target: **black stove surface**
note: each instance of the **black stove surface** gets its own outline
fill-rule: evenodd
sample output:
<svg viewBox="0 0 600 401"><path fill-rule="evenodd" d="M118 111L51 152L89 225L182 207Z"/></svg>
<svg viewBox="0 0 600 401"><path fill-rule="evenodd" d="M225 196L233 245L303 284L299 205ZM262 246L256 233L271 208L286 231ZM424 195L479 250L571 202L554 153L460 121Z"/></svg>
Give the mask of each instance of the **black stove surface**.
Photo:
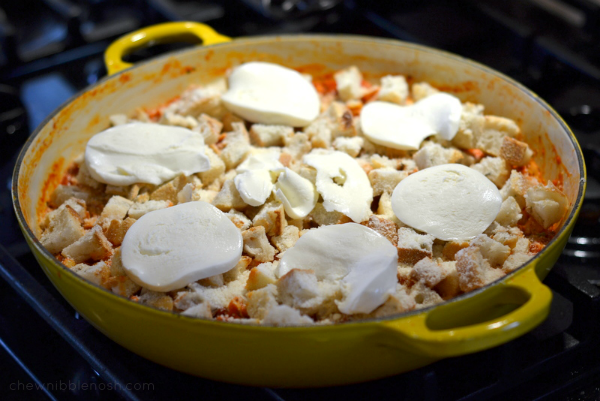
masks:
<svg viewBox="0 0 600 401"><path fill-rule="evenodd" d="M166 0L22 0L18 2L0 2L0 272L0 365L4 368L0 380L0 399L165 399L192 395L201 399L243 399L288 400L312 399L493 400L600 400L600 102L600 4L597 0L420 1L386 2L319 0L242 0L238 1ZM101 55L108 44L121 35L146 25L174 20L193 20L208 23L220 32L231 37L306 32L355 34L394 38L444 49L489 65L523 83L549 102L572 127L585 153L589 179L585 203L569 244L545 282L555 295L548 320L529 334L492 350L445 360L408 373L368 383L329 388L296 390L256 388L220 383L185 375L154 364L120 347L82 320L47 280L27 247L14 218L10 193L10 179L18 150L32 130L62 103L106 74ZM137 52L132 59L149 58L162 48Z"/></svg>

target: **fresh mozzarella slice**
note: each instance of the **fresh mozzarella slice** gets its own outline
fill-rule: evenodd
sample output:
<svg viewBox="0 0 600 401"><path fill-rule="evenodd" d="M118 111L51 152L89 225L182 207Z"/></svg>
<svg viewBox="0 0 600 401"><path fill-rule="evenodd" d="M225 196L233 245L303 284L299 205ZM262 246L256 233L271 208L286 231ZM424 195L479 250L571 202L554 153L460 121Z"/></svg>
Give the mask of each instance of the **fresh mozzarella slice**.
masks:
<svg viewBox="0 0 600 401"><path fill-rule="evenodd" d="M234 69L228 79L229 89L221 98L225 106L234 113L251 122L266 124L277 124L300 127L307 126L318 116L320 109L320 102L318 94L312 84L296 71L275 64L263 62L250 62L241 65Z"/></svg>
<svg viewBox="0 0 600 401"><path fill-rule="evenodd" d="M210 166L209 160L205 153L205 147L202 135L185 128L148 123L132 123L115 126L93 136L87 143L85 154L85 163L93 178L103 183L120 186L124 186L136 183L147 183L158 185L173 178L182 173L187 175L208 170Z"/></svg>
<svg viewBox="0 0 600 401"><path fill-rule="evenodd" d="M367 175L355 159L343 152L333 151L314 150L304 157L302 162L317 169L316 186L317 190L323 198L323 206L328 211L337 211L349 217L355 222L359 223L368 219L371 212L371 204L373 200L373 190Z"/></svg>
<svg viewBox="0 0 600 401"><path fill-rule="evenodd" d="M208 203L201 201L195 201L147 213L135 222L126 233L121 247L123 267L126 273L134 282L148 289L164 292L181 288L192 282L228 271L237 264L241 256L243 243L240 231L224 213Z"/></svg>
<svg viewBox="0 0 600 401"><path fill-rule="evenodd" d="M237 175L234 179L235 186L245 203L252 206L259 206L265 203L266 199L271 195L273 188L272 178L269 170L263 169L258 169L256 170L250 170Z"/></svg>
<svg viewBox="0 0 600 401"><path fill-rule="evenodd" d="M281 152L280 148L252 148L250 154L236 169L237 172L242 172L261 169L272 170L282 169L284 166L279 161L279 159Z"/></svg>
<svg viewBox="0 0 600 401"><path fill-rule="evenodd" d="M454 240L468 240L480 234L493 222L500 210L502 198L498 189L490 180L478 171L460 164L445 164L437 166L430 167L410 175L397 185L392 195L392 209L400 221L409 226L432 235L439 239L447 241Z"/></svg>
<svg viewBox="0 0 600 401"><path fill-rule="evenodd" d="M438 93L429 96L410 106L401 106L386 102L378 101L370 102L362 108L360 118L361 128L366 137L375 143L397 149L414 150L418 149L422 141L430 135L439 134L443 139L451 140L457 133L463 106L456 97L443 93Z"/></svg>
<svg viewBox="0 0 600 401"><path fill-rule="evenodd" d="M286 167L279 176L275 186L275 195L282 203L287 215L293 219L300 219L306 217L314 208L318 200L318 194L314 185L308 180Z"/></svg>
<svg viewBox="0 0 600 401"><path fill-rule="evenodd" d="M397 249L384 237L368 227L354 223L324 226L317 229L307 231L294 245L283 254L278 267L280 277L293 269L312 269L319 280L326 281L341 282L344 295L338 306L341 312L347 314L371 312L385 301L390 293L395 289L397 282Z"/></svg>

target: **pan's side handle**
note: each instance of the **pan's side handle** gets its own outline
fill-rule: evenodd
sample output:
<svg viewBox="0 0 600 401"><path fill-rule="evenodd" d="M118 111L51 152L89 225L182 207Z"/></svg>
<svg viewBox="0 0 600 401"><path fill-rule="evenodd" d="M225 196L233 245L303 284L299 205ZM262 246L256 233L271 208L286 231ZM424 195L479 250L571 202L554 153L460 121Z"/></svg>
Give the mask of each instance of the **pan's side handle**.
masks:
<svg viewBox="0 0 600 401"><path fill-rule="evenodd" d="M379 337L380 344L439 359L481 351L504 343L526 333L544 321L548 314L552 296L550 289L540 281L536 274L533 266L521 273L516 275L499 284L465 298L449 302L432 309L428 312L401 319L384 322L383 337Z"/></svg>
<svg viewBox="0 0 600 401"><path fill-rule="evenodd" d="M169 22L146 27L128 34L116 40L109 46L105 52L105 63L109 76L132 66L133 64L123 61L124 56L139 48L150 46L157 43L182 42L199 42L205 45L215 44L229 41L232 39L220 34L207 25L194 22Z"/></svg>

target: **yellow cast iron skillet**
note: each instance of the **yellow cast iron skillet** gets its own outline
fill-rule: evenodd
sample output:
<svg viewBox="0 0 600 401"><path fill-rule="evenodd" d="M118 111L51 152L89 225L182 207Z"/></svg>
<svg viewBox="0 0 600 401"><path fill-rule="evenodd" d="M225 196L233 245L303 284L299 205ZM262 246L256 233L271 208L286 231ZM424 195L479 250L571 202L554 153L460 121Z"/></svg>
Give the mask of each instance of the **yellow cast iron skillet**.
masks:
<svg viewBox="0 0 600 401"><path fill-rule="evenodd" d="M315 35L245 38L232 41L203 25L192 23L169 23L142 29L116 41L106 52L106 62L110 75L65 103L34 132L20 155L13 179L14 206L23 232L33 252L49 279L77 311L99 330L118 343L138 354L171 368L210 379L251 385L296 387L337 385L365 381L401 373L443 358L480 351L509 341L531 330L546 318L551 300L551 291L539 281L544 278L560 254L574 225L582 200L585 187L585 169L581 151L572 133L556 112L534 94L514 81L484 66L441 51L393 40L351 36ZM190 85L207 83L221 76L231 67L250 60L270 61L319 75L355 64L371 79L391 73L405 74L453 93L462 100L485 104L487 113L509 117L517 121L536 152L535 159L548 179L564 178L564 191L570 200L570 209L559 233L548 246L527 264L492 284L436 306L388 317L344 324L303 327L264 327L191 318L141 305L112 293L73 274L40 245L38 219L45 209L45 204L72 159L83 152L87 139L108 126L108 116L118 113L131 113L138 107L155 107L175 97ZM156 42L191 39L203 41L204 45L166 55L132 67L121 58L136 48Z"/></svg>

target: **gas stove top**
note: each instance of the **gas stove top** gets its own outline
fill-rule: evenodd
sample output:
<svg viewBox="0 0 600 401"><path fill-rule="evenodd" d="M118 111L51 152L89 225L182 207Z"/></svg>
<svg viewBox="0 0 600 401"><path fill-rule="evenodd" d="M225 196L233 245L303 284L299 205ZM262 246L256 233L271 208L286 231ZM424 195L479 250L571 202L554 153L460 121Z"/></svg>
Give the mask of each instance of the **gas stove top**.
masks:
<svg viewBox="0 0 600 401"><path fill-rule="evenodd" d="M25 0L0 3L0 277L0 362L11 371L0 378L0 399L157 399L193 395L206 399L232 399L243 398L273 400L317 399L492 400L521 399L596 400L600 398L600 61L600 3L596 0L419 1L385 2L322 0L245 0L241 1L166 0ZM207 23L220 32L231 37L299 33L342 33L393 38L443 49L479 61L518 80L550 103L573 129L584 151L589 175L588 189L582 211L567 248L545 282L555 295L548 321L527 335L499 347L472 355L444 360L406 374L363 384L322 389L290 390L245 387L204 380L169 370L135 355L111 341L78 316L47 280L27 247L15 220L10 197L10 180L17 152L32 130L59 105L106 74L102 59L105 47L120 35L150 24L187 19ZM133 60L152 56L166 48L155 48L134 53Z"/></svg>

